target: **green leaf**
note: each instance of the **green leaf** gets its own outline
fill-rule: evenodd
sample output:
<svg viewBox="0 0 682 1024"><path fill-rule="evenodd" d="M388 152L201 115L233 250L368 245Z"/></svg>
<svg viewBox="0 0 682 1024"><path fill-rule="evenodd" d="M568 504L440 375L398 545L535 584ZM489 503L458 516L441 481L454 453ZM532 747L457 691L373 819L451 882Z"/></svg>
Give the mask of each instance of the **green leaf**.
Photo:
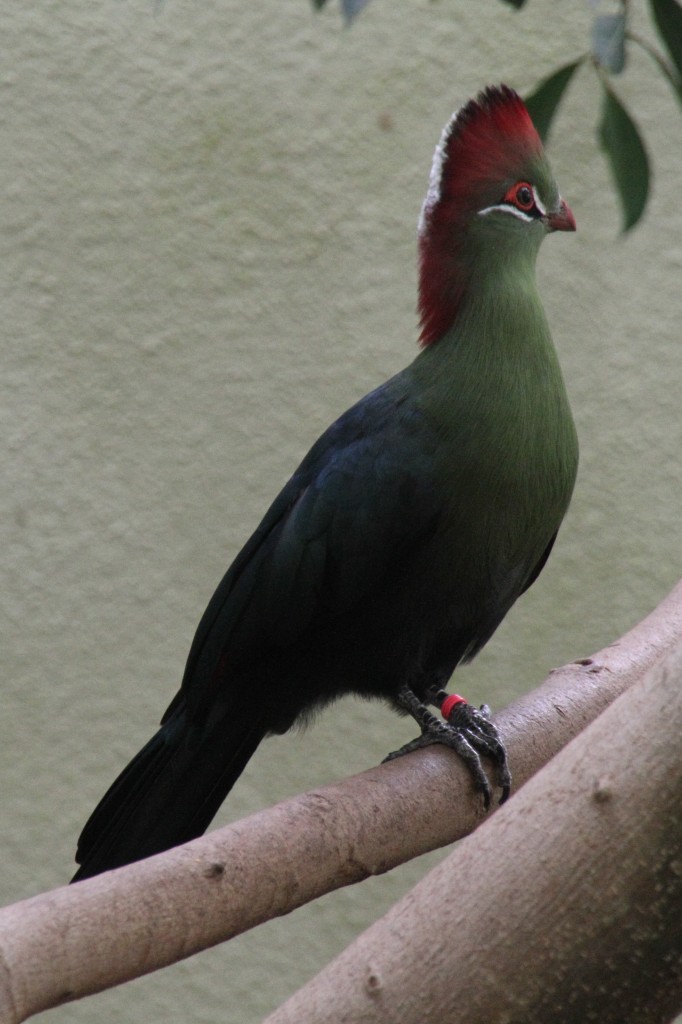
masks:
<svg viewBox="0 0 682 1024"><path fill-rule="evenodd" d="M524 100L532 120L543 142L547 140L552 120L564 92L577 67L582 63L583 57L561 68L542 81L532 94Z"/></svg>
<svg viewBox="0 0 682 1024"><path fill-rule="evenodd" d="M625 68L625 31L626 25L624 12L614 14L604 14L595 17L592 25L591 44L592 53L598 64L612 74L620 74Z"/></svg>
<svg viewBox="0 0 682 1024"><path fill-rule="evenodd" d="M650 5L653 17L660 34L680 75L682 75L682 6L675 0L650 0Z"/></svg>
<svg viewBox="0 0 682 1024"><path fill-rule="evenodd" d="M645 148L636 125L622 104L604 80L602 80L604 95L601 124L599 130L599 141L609 161L623 210L623 234L631 229L640 219L647 201L649 186L649 163Z"/></svg>
<svg viewBox="0 0 682 1024"><path fill-rule="evenodd" d="M671 64L662 56L660 52L645 39L638 35L634 35L630 34L629 37L632 42L642 48L655 62L660 70L671 86L676 95L678 100L682 103L682 79L678 76L675 66Z"/></svg>

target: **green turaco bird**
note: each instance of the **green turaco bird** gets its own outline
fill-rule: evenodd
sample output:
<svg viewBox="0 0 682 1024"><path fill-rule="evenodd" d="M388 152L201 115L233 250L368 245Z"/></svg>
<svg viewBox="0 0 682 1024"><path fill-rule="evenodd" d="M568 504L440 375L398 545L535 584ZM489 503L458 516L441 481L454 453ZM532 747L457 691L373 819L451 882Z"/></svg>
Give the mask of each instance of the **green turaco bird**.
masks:
<svg viewBox="0 0 682 1024"><path fill-rule="evenodd" d="M197 629L181 685L157 732L112 785L85 826L77 848L78 880L153 854L201 835L265 735L284 732L311 712L348 692L384 698L400 712L414 715L422 735L397 753L433 742L446 743L464 757L487 805L491 790L479 757L491 756L504 799L510 786L506 754L484 707L479 710L443 689L456 667L474 657L545 564L570 501L577 468L577 440L562 375L536 285L534 262L547 232L575 230L574 217L559 193L539 138L520 96L506 86L488 89L453 116L437 147L419 227L421 350L411 364L349 409L320 437L276 499L219 584Z"/></svg>

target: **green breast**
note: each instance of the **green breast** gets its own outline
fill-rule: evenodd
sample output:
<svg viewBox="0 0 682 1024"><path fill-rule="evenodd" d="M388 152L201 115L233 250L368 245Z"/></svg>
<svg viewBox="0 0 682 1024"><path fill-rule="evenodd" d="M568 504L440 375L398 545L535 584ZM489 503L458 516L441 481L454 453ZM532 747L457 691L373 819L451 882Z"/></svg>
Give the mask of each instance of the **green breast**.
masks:
<svg viewBox="0 0 682 1024"><path fill-rule="evenodd" d="M435 467L446 511L443 523L449 552L457 570L478 581L482 590L494 590L502 602L512 604L558 529L568 507L575 482L578 459L577 437L560 366L531 274L522 283L480 291L475 302L470 303L449 335L419 355L410 369L422 409L444 439L435 456Z"/></svg>

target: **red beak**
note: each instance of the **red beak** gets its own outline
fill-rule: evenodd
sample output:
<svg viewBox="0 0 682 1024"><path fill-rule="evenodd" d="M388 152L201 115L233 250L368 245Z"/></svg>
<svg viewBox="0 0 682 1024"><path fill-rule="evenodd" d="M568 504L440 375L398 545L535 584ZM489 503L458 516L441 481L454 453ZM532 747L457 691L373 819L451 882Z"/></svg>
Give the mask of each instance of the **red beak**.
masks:
<svg viewBox="0 0 682 1024"><path fill-rule="evenodd" d="M558 211L547 214L547 221L550 230L576 231L576 222L573 214L569 206L561 197Z"/></svg>

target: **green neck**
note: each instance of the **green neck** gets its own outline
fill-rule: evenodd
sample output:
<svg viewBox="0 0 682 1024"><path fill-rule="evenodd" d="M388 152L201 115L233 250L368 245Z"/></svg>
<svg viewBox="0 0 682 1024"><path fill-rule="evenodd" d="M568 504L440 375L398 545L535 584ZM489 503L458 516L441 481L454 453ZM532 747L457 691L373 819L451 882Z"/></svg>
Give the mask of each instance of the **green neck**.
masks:
<svg viewBox="0 0 682 1024"><path fill-rule="evenodd" d="M488 566L495 566L502 595L518 596L518 580L527 579L557 530L570 500L577 466L577 441L563 378L535 281L533 252L526 253L526 259L505 260L490 259L463 304L454 327L437 342L422 351L406 371L402 386L408 388L422 414L443 441L433 452L434 467L457 525L454 536L465 530L468 538L466 570L485 574Z"/></svg>
<svg viewBox="0 0 682 1024"><path fill-rule="evenodd" d="M534 267L536 246L513 259L491 258L467 296L454 327L439 341L420 353L407 371L422 412L450 442L443 449L441 472L453 476L453 486L459 486L461 476L467 476L467 488L480 489L482 502L492 485L498 490L500 501L525 501L530 494L541 504L564 508L575 476L577 442L563 377L536 285ZM545 485L552 493L539 494Z"/></svg>
<svg viewBox="0 0 682 1024"><path fill-rule="evenodd" d="M508 232L497 231L497 237L488 239L489 244L468 260L468 286L454 325L441 339L421 352L412 365L416 377L425 385L447 390L455 386L463 399L462 389L468 381L474 397L494 384L505 392L505 380L509 383L517 377L537 379L538 362L554 374L560 373L544 311L536 285L535 268L538 240L532 237L522 246L516 236L510 240Z"/></svg>

